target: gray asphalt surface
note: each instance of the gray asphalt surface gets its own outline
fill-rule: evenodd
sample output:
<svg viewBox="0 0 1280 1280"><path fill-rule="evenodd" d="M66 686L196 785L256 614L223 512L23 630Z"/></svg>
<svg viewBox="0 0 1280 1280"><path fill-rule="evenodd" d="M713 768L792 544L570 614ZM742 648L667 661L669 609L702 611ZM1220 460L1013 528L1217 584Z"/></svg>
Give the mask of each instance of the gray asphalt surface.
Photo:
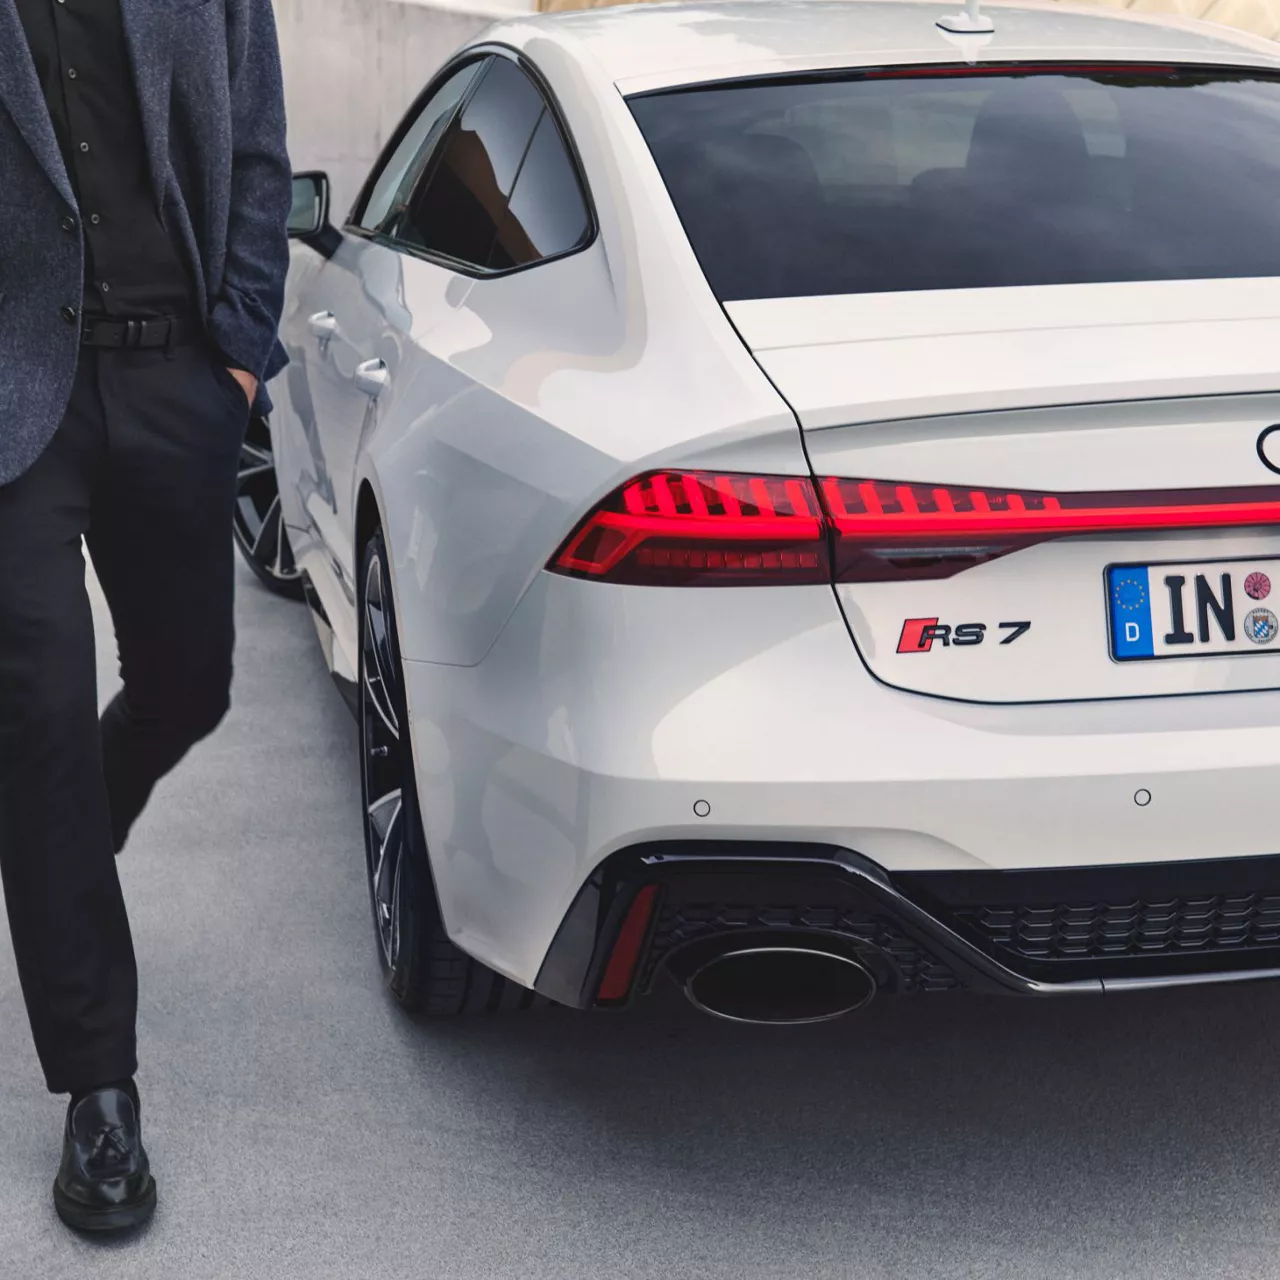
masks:
<svg viewBox="0 0 1280 1280"><path fill-rule="evenodd" d="M59 1150L62 1103L43 1092L6 938L0 942L0 1276L200 1280L417 1277L433 1280L820 1277L1250 1278L1280 1275L1280 1154L1276 1077L1280 1036L1280 987L1256 987L1043 1003L960 996L883 1000L845 1022L798 1031L741 1028L705 1019L667 995L624 1017L548 1013L448 1025L417 1024L398 1013L381 992L362 878L354 726L326 676L303 608L270 598L242 571L236 707L223 729L162 787L121 862L142 973L140 1086L162 1202L152 1225L132 1240L104 1245L73 1238L57 1223L48 1194ZM103 693L114 684L109 632L103 623Z"/></svg>

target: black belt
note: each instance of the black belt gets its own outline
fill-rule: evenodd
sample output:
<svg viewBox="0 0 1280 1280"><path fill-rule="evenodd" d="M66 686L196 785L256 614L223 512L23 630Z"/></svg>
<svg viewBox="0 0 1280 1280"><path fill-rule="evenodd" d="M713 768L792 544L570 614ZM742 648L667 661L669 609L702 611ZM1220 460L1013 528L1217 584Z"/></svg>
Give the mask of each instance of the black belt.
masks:
<svg viewBox="0 0 1280 1280"><path fill-rule="evenodd" d="M165 348L194 342L204 335L203 326L192 320L180 318L164 318L148 320L118 320L96 317L83 317L81 329L81 344L90 347L141 349L146 348Z"/></svg>

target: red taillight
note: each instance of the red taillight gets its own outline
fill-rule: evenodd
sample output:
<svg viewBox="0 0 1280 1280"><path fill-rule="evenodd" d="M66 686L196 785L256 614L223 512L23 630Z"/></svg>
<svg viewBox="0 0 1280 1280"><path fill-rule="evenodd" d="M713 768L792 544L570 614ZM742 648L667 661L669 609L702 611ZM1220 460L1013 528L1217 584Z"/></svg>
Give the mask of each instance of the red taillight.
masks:
<svg viewBox="0 0 1280 1280"><path fill-rule="evenodd" d="M1280 486L1203 490L1072 493L1052 493L825 478L819 487L836 536L834 555L837 581L866 581L950 576L963 569L1045 540L1066 536L1150 532L1280 524Z"/></svg>
<svg viewBox="0 0 1280 1280"><path fill-rule="evenodd" d="M646 885L638 891L629 908L621 926L597 993L597 1002L612 1002L625 999L629 993L652 913L657 890L657 885Z"/></svg>
<svg viewBox="0 0 1280 1280"><path fill-rule="evenodd" d="M663 471L642 476L615 491L582 523L548 566L552 571L609 582L648 585L777 585L944 577L1035 543L1064 536L1280 525L1280 486L1170 491L1051 493L827 477L815 484L806 478Z"/></svg>
<svg viewBox="0 0 1280 1280"><path fill-rule="evenodd" d="M824 519L813 483L808 478L691 472L659 472L642 476L623 486L602 503L567 541L549 567L563 573L613 582L652 585L747 585L830 582L828 543Z"/></svg>

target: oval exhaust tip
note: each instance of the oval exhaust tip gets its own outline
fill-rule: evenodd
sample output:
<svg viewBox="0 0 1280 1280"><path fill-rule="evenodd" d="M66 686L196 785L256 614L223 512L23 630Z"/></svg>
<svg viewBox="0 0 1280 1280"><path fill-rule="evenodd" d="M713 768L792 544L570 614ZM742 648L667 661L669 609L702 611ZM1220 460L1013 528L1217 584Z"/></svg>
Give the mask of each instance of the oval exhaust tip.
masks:
<svg viewBox="0 0 1280 1280"><path fill-rule="evenodd" d="M861 963L847 956L816 949L792 946L765 946L721 952L699 968L685 982L685 995L698 1009L721 1018L745 1023L800 1024L829 1021L864 1006L876 992L875 979Z"/></svg>

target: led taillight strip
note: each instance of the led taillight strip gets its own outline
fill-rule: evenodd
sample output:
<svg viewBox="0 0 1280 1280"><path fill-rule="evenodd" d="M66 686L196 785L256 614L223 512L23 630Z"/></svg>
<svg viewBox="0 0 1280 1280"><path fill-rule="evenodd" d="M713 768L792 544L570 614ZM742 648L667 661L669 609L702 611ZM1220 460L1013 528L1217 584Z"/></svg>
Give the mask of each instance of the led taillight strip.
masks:
<svg viewBox="0 0 1280 1280"><path fill-rule="evenodd" d="M860 482L824 479L821 490L830 508L832 524L839 536L865 540L1002 538L1006 537L1042 539L1050 537L1117 532L1280 525L1280 487L1274 497L1222 501L1220 490L1214 500L1170 502L1167 495L1152 492L1149 504L1141 500L1147 495L1134 494L1125 505L1097 503L1088 495L1036 495L1042 506L1011 505L1000 509L864 511L849 512L841 498L841 489ZM998 495L1016 504L1022 496L1015 493ZM936 492L923 486L909 486L913 491ZM947 494L970 494L976 491L944 490Z"/></svg>
<svg viewBox="0 0 1280 1280"><path fill-rule="evenodd" d="M605 499L567 540L549 567L561 572L603 580L679 585L694 578L753 585L763 582L829 581L828 525L814 484L809 478L692 472L656 472L637 477Z"/></svg>
<svg viewBox="0 0 1280 1280"><path fill-rule="evenodd" d="M1280 526L1280 485L1243 488L1119 493L1045 493L861 479L731 475L692 471L651 473L637 477L605 499L566 541L548 567L554 571L598 580L647 585L765 585L946 576L1042 540L1073 535Z"/></svg>

